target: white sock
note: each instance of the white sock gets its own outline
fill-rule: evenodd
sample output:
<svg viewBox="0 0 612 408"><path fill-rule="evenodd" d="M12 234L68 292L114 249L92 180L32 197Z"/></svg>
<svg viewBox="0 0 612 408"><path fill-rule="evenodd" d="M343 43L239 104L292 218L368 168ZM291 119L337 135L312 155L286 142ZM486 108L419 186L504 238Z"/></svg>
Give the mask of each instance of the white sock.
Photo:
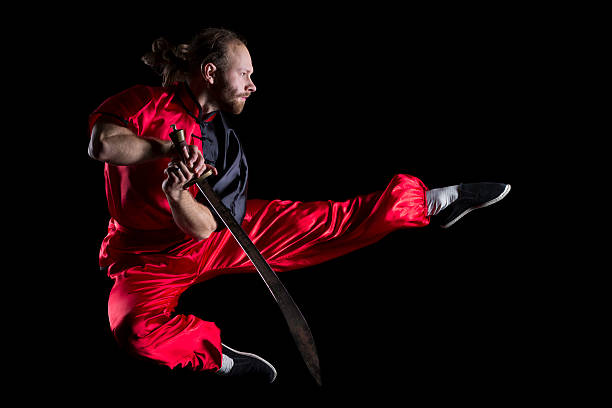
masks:
<svg viewBox="0 0 612 408"><path fill-rule="evenodd" d="M428 209L428 216L436 215L447 207L458 198L459 193L458 188L458 184L453 186L445 187L426 191L426 197Z"/></svg>
<svg viewBox="0 0 612 408"><path fill-rule="evenodd" d="M232 368L234 364L234 360L224 354L222 354L222 365L217 372L221 374L227 374Z"/></svg>

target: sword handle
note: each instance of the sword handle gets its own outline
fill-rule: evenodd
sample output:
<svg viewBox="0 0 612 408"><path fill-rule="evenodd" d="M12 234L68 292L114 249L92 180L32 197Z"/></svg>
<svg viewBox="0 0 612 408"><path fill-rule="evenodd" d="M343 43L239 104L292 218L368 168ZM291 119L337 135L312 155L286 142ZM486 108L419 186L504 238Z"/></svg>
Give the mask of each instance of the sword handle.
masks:
<svg viewBox="0 0 612 408"><path fill-rule="evenodd" d="M185 156L184 149L187 145L186 144L185 133L183 129L177 129L175 124L170 125L172 130L169 135L170 138L179 154L182 161L185 161L186 157Z"/></svg>
<svg viewBox="0 0 612 408"><path fill-rule="evenodd" d="M178 151L182 161L185 162L186 160L184 149L187 146L185 137L185 133L183 129L177 129L175 124L170 125L172 130L169 135L177 151ZM213 174L213 170L209 168L209 170L203 173L199 178L195 178L187 182L183 187L185 189L197 183L202 181L208 177Z"/></svg>

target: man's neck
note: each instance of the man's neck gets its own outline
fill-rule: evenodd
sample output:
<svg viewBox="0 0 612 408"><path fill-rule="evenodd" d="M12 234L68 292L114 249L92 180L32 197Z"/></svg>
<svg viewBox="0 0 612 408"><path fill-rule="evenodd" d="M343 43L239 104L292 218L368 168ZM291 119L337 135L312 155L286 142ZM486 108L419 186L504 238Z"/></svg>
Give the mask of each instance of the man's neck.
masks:
<svg viewBox="0 0 612 408"><path fill-rule="evenodd" d="M208 114L214 111L219 110L218 106L214 103L212 103L208 93L209 91L201 81L194 81L187 78L187 83L193 94L196 98L202 109L203 114Z"/></svg>

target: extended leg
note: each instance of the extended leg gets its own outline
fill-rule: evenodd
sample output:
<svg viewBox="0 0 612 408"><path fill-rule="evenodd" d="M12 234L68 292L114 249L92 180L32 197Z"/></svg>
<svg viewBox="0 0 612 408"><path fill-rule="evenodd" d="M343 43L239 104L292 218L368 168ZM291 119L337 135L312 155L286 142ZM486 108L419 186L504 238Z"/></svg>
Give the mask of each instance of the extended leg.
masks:
<svg viewBox="0 0 612 408"><path fill-rule="evenodd" d="M296 269L321 263L374 243L393 231L404 228L425 226L429 223L425 194L426 188L417 178L405 175L396 175L385 190L361 196L342 202L325 201L307 202L249 200L243 227L272 268L278 272ZM205 280L224 273L234 273L255 271L251 263L228 231L210 237L203 254L200 280Z"/></svg>

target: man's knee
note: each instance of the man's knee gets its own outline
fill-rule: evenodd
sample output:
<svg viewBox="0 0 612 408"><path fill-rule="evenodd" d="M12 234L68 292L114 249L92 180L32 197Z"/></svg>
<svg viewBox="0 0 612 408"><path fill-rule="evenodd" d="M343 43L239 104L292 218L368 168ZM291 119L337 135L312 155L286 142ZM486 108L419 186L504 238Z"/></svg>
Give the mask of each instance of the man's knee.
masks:
<svg viewBox="0 0 612 408"><path fill-rule="evenodd" d="M149 339L151 334L169 319L165 316L159 316L137 317L137 313L129 313L119 322L112 328L113 335L119 345L131 353L147 357L149 353L149 349L154 346L153 342Z"/></svg>

